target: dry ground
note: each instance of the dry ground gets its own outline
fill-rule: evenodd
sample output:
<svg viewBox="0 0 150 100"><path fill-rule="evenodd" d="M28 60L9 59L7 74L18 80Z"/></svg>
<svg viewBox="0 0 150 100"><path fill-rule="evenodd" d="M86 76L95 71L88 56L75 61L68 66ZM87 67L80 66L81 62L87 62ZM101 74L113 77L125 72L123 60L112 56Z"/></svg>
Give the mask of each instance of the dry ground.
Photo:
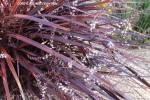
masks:
<svg viewBox="0 0 150 100"><path fill-rule="evenodd" d="M124 93L126 93L126 96L129 97L129 100L150 100L150 88L148 89L145 85L141 84L139 84L143 87L142 89L139 85L135 84L132 84L136 82L139 83L141 82L137 81L136 80L131 78L132 77L122 76L122 78L120 78L117 76L113 76L110 78L109 76L109 80L110 79L113 81L111 82L116 82L115 87L119 89L117 90L121 90ZM143 78L147 80L150 84L150 63L149 64L143 61L142 62L138 61L140 62L137 62L140 67L136 67L135 65L136 70L141 74L139 75L143 75ZM145 48L143 49L144 48L140 49L127 50L124 52L128 52L127 53L135 55L135 56L144 58L145 60L150 62L150 52L150 48ZM118 82L120 83L117 83Z"/></svg>

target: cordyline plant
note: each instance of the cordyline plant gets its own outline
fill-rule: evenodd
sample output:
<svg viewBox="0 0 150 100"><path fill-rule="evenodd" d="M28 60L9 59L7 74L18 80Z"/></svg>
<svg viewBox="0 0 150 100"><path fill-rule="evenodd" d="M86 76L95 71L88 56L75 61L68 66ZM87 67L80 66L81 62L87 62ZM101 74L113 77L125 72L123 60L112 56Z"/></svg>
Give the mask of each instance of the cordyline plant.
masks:
<svg viewBox="0 0 150 100"><path fill-rule="evenodd" d="M139 45L136 41L132 42L120 41L114 38L112 34L120 34L126 37L133 37L148 38L150 36L136 32L137 31L132 30L132 26L130 22L134 16L135 11L133 9L133 15L126 19L122 19L113 15L114 12L118 10L126 10L131 9L127 6L121 7L115 5L120 4L125 5L120 0L100 0L96 2L91 0L0 0L0 52L0 74L1 78L0 85L0 99L5 99L9 100L13 99L17 100L34 99L49 100L53 99L60 100L105 100L103 99L118 100L122 99L126 100L131 97L122 89L115 86L125 79L130 85L130 87L136 91L137 87L146 90L150 88L150 85L146 79L142 77L146 73L150 72L136 62L145 61L145 60L128 54L123 51L123 48ZM121 80L113 80L112 76L118 76ZM138 96L143 96L137 92ZM125 76L127 77L120 77Z"/></svg>

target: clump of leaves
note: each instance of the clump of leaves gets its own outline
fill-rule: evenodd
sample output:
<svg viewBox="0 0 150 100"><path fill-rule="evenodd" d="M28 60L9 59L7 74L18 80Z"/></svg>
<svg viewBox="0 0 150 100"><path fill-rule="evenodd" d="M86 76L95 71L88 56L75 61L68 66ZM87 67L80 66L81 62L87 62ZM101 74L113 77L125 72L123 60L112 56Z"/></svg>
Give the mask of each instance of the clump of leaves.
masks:
<svg viewBox="0 0 150 100"><path fill-rule="evenodd" d="M130 20L123 20L109 14L108 9L114 11L122 8L117 8L111 5L122 2L118 0L105 0L97 2L93 2L89 0L43 0L39 1L49 3L45 5L36 5L37 0L30 0L26 1L20 0L13 1L7 0L1 0L0 9L1 9L0 16L0 44L1 56L0 61L1 65L0 74L2 78L0 82L1 86L3 86L0 91L1 95L8 99L34 99L59 99L63 100L80 99L91 99L95 100L106 99L116 100L129 98L124 91L114 86L122 80L113 81L112 77L115 75L124 80L128 79L120 76L129 77L128 81L131 83L132 89L140 88L143 89L149 89L150 85L146 79L141 76L145 74L143 73L150 72L137 63L144 60L125 53L121 48L124 47L129 47L135 45L139 45L137 41L129 42L120 41L113 38L113 33L122 34L127 37L134 36L142 38L148 38L150 36L138 33L129 28L124 28L117 26L121 24L125 26L128 25ZM101 4L106 4L106 6L98 6ZM24 6L22 2L27 2Z"/></svg>

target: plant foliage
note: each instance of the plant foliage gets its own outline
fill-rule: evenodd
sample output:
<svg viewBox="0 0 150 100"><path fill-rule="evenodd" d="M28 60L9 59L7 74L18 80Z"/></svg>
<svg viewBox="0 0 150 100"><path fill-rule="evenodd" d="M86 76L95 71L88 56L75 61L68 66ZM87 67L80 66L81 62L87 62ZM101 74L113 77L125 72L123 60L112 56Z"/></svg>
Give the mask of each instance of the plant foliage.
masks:
<svg viewBox="0 0 150 100"><path fill-rule="evenodd" d="M0 85L1 86L0 93L2 99L24 99L36 99L48 100L52 99L71 100L101 100L105 99L116 100L124 99L126 100L131 97L121 89L116 86L122 80L129 81L131 88L135 90L138 88L145 90L150 88L150 85L146 78L143 78L144 73L149 73L149 71L137 62L141 62L150 63L142 59L128 54L124 52L123 48L140 45L137 41L122 41L114 38L113 34L121 35L127 38L133 37L149 38L149 35L142 34L132 29L131 22L132 18L128 18L122 19L112 14L120 10L122 11L130 9L127 6L121 7L115 5L124 5L127 1L122 2L122 0L100 0L96 2L91 0L1 0L0 5L0 49L1 53L0 57L0 74L1 78ZM112 76L118 76L121 80L113 80ZM36 5L36 2L40 2L49 3L47 4ZM133 16L134 12L132 12Z"/></svg>

